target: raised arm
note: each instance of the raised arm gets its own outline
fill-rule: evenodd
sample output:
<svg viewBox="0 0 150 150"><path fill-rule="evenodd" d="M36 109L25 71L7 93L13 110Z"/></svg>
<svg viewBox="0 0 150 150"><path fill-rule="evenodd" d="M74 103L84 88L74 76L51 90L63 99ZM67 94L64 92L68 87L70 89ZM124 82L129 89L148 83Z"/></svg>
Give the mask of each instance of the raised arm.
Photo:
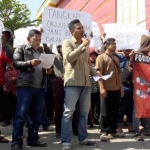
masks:
<svg viewBox="0 0 150 150"><path fill-rule="evenodd" d="M63 53L63 58L65 59L70 63L71 63L77 60L78 57L85 51L86 51L86 47L82 44L81 43L77 49L75 49L72 47L74 46L70 44L72 43L67 40L66 39L63 43L62 47Z"/></svg>

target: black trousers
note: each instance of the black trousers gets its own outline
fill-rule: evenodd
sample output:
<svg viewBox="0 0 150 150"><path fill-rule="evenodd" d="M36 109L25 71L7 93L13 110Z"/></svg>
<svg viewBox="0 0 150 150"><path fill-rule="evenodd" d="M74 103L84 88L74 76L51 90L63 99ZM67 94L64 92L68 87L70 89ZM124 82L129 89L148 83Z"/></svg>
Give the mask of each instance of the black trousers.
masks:
<svg viewBox="0 0 150 150"><path fill-rule="evenodd" d="M3 107L4 107L3 111L3 115L4 119L3 117L5 123L9 124L10 122L14 117L15 110L16 106L16 95L15 95L11 93L5 93L4 91L4 95L5 99L3 103Z"/></svg>
<svg viewBox="0 0 150 150"><path fill-rule="evenodd" d="M91 93L91 107L88 117L88 125L92 125L94 123L98 125L99 125L99 121L100 111L100 92L95 92L97 93Z"/></svg>
<svg viewBox="0 0 150 150"><path fill-rule="evenodd" d="M120 102L121 94L120 90L115 90L117 91L107 91L107 95L105 99L106 109L106 128L105 130L106 134L114 134L116 133L116 129L118 128L117 122L119 110L119 106Z"/></svg>
<svg viewBox="0 0 150 150"><path fill-rule="evenodd" d="M3 108L4 97L3 86L0 86L0 113L3 113L3 110L4 106Z"/></svg>

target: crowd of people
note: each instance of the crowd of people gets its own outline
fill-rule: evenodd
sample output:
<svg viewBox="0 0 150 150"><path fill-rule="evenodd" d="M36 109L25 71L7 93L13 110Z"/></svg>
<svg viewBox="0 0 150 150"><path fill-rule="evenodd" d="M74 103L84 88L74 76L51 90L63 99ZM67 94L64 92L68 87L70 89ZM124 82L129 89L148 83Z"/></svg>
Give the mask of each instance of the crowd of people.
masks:
<svg viewBox="0 0 150 150"><path fill-rule="evenodd" d="M27 146L45 147L48 143L39 141L39 136L38 131L41 124L44 131L54 131L50 124L54 121L56 134L56 138L62 138L62 150L71 150L71 144L72 134L77 135L79 140L79 145L99 147L99 144L88 139L88 133L86 129L93 128L95 124L100 126L100 140L105 142L115 137L121 138L125 136L123 129L124 114L127 116L127 126L129 132L133 132L133 137L140 142L144 140L141 132L143 132L145 136L150 136L150 118L144 118L140 119L135 117L134 110L133 85L133 62L134 50L129 49L118 51L116 51L116 40L113 38L104 39L102 44L101 51L99 51L94 47L89 48L90 40L84 37L84 28L79 20L74 20L69 23L69 29L72 35L72 38L64 40L62 45L57 46L58 53L55 58L53 66L47 69L42 67L39 58L42 53L53 54L51 48L45 43L41 48L41 35L43 30L39 31L34 29L30 30L28 34L28 44L22 45L16 48L14 52L6 45L13 35L8 28L4 28L2 34L2 49L0 57L0 97L1 95L0 106L1 119L4 122L2 126L6 127L12 123L12 150L21 150L22 148L24 135L24 127L28 128ZM143 35L141 39L141 47L136 53L140 53L149 54L150 37ZM93 77L96 76L104 76L109 74L113 72L112 76L106 80L100 79L97 83ZM0 143L8 143L9 141L0 135Z"/></svg>

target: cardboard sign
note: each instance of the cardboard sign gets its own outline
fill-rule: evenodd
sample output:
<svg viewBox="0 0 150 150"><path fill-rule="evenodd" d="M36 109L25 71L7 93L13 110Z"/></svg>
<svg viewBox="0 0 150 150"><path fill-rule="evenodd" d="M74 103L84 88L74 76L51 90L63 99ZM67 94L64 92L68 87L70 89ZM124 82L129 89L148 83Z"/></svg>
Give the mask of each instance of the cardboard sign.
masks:
<svg viewBox="0 0 150 150"><path fill-rule="evenodd" d="M135 54L133 66L133 70L134 86L134 106L135 116L138 118L149 118L150 116L150 56L146 56L141 54Z"/></svg>
<svg viewBox="0 0 150 150"><path fill-rule="evenodd" d="M149 32L144 28L137 25L128 24L118 23L112 23L110 24L103 24L104 30L106 34L107 38L115 38L116 40L117 46L117 50L134 49L138 49L140 46L141 37L143 34L148 35L149 35Z"/></svg>
<svg viewBox="0 0 150 150"><path fill-rule="evenodd" d="M71 36L71 34L69 30L68 25L72 20L76 19L80 20L82 24L84 27L85 33L89 36L91 32L92 22L92 18L91 14L85 13L85 12L70 10L57 8L49 7L44 7L43 18L42 23L43 31L44 31L42 34L42 43L51 44L61 45L64 39L72 37Z"/></svg>
<svg viewBox="0 0 150 150"><path fill-rule="evenodd" d="M90 42L90 46L88 47L94 47L98 48L101 47L102 44L100 38L101 35L99 27L97 22L92 22L92 27L93 37Z"/></svg>

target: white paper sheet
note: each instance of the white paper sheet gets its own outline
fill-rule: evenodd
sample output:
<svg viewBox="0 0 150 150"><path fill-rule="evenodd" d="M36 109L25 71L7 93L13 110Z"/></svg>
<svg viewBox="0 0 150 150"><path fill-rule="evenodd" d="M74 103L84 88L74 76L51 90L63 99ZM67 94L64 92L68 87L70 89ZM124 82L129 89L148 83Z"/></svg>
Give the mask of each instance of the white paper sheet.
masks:
<svg viewBox="0 0 150 150"><path fill-rule="evenodd" d="M54 60L56 56L55 54L41 54L39 58L40 61L41 59L41 64L43 68L49 68L53 65L54 61Z"/></svg>
<svg viewBox="0 0 150 150"><path fill-rule="evenodd" d="M93 76L93 78L96 82L100 80L101 79L106 80L110 78L112 76L113 72L112 70L109 75L101 76L102 77L98 76Z"/></svg>

